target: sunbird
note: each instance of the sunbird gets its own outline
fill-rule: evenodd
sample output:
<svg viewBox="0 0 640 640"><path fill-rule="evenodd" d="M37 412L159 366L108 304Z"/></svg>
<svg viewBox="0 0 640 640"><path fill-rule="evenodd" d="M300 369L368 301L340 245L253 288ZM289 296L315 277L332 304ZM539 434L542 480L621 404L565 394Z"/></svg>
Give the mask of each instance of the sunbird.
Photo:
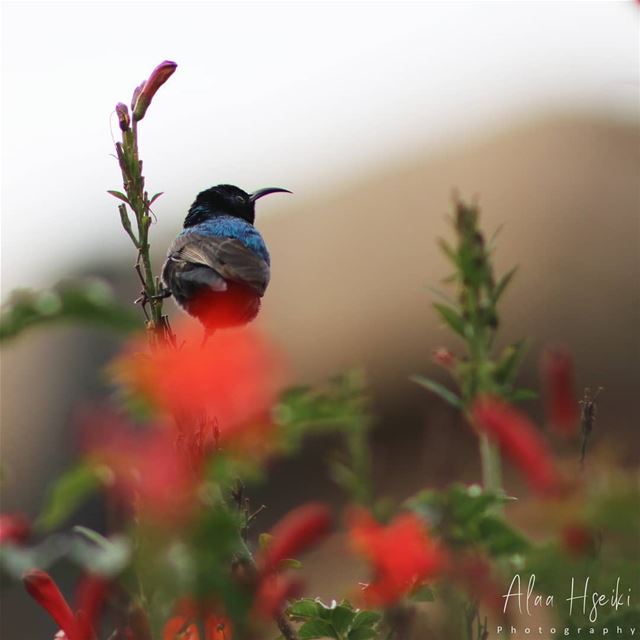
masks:
<svg viewBox="0 0 640 640"><path fill-rule="evenodd" d="M261 300L270 281L270 256L261 234L254 226L256 201L266 195L279 192L292 193L286 189L271 187L248 193L233 185L219 185L200 192L191 206L184 221L183 229L170 246L162 270L162 278L167 296L171 294L178 305L203 324L206 336L221 328L243 325L253 320L259 312Z"/></svg>

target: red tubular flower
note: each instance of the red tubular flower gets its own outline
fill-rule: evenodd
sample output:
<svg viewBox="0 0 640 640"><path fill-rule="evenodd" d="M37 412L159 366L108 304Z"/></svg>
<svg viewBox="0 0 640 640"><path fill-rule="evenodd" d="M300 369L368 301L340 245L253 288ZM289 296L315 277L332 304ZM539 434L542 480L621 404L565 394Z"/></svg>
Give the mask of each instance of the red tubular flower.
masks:
<svg viewBox="0 0 640 640"><path fill-rule="evenodd" d="M77 606L76 618L77 622L78 636L80 640L88 640L93 637L93 628L96 621L99 620L107 594L108 586L108 582L100 576L92 575L88 575L80 584L76 598Z"/></svg>
<svg viewBox="0 0 640 640"><path fill-rule="evenodd" d="M524 415L497 397L489 396L481 396L474 402L471 411L474 424L491 439L497 442L503 452L526 476L533 489L542 494L555 493L561 486L561 478L556 468L550 451L532 422Z"/></svg>
<svg viewBox="0 0 640 640"><path fill-rule="evenodd" d="M172 415L183 416L205 415L217 421L221 445L232 444L248 429L254 429L257 423L264 424L281 386L283 369L277 353L255 328L249 327L217 333L203 345L200 329L191 324L179 331L186 336L186 344L179 350L163 345L147 356L140 354L147 349L142 341L135 341L125 355L116 361L114 369L118 377L134 391L151 401L154 406Z"/></svg>
<svg viewBox="0 0 640 640"><path fill-rule="evenodd" d="M41 607L45 609L65 634L69 640L74 640L78 637L75 617L68 603L51 577L46 573L40 570L31 570L24 576L23 580L27 591Z"/></svg>
<svg viewBox="0 0 640 640"><path fill-rule="evenodd" d="M579 422L579 416L578 403L574 391L574 370L572 357L567 350L560 348L546 350L541 362L541 370L546 392L546 412L551 425L559 435L569 437L576 434Z"/></svg>
<svg viewBox="0 0 640 640"><path fill-rule="evenodd" d="M47 573L40 570L35 569L28 572L23 579L27 591L49 614L61 629L66 640L91 640L94 634L93 630L98 619L106 595L108 584L105 579L97 576L88 576L80 584L78 592L78 610L75 615L54 581Z"/></svg>
<svg viewBox="0 0 640 640"><path fill-rule="evenodd" d="M0 514L0 544L10 543L17 544L22 544L27 541L31 534L31 528L30 523L26 516L22 514Z"/></svg>
<svg viewBox="0 0 640 640"><path fill-rule="evenodd" d="M163 61L154 69L149 77L143 84L135 99L133 107L133 116L135 120L141 120L144 116L155 94L158 90L176 70L177 64L171 61Z"/></svg>
<svg viewBox="0 0 640 640"><path fill-rule="evenodd" d="M327 534L331 526L331 515L328 507L320 503L309 503L293 510L278 522L271 532L272 536L271 542L259 560L260 571L265 575L276 571L283 560L294 557L317 543Z"/></svg>
<svg viewBox="0 0 640 640"><path fill-rule="evenodd" d="M364 590L365 601L371 606L384 606L391 605L427 580L440 574L447 564L446 553L429 535L425 525L415 514L407 513L400 514L387 526L380 525L367 511L359 509L352 512L349 518L349 532L353 547L371 563L374 573L374 579Z"/></svg>

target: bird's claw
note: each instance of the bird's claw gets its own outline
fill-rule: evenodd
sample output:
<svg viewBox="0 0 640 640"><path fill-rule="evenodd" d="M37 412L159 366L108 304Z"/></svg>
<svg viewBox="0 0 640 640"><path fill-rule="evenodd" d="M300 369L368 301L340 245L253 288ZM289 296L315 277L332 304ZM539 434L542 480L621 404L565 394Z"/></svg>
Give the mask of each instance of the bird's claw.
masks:
<svg viewBox="0 0 640 640"><path fill-rule="evenodd" d="M169 289L162 287L158 293L151 296L148 295L146 291L142 290L140 297L135 300L133 304L141 304L144 306L152 301L158 300L162 300L166 298L171 297L172 293Z"/></svg>

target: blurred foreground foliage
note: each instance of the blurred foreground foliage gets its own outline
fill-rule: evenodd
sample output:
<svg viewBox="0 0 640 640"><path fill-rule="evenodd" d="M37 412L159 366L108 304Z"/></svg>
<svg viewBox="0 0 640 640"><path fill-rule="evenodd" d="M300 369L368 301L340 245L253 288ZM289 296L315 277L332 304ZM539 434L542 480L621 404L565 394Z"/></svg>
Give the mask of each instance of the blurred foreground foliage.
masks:
<svg viewBox="0 0 640 640"><path fill-rule="evenodd" d="M487 617L510 622L515 605L503 609L503 598L516 574L524 585L535 574L535 593L563 598L573 583L592 592L609 593L617 581L623 591L634 585L639 574L640 500L637 486L622 473L606 482L597 474L570 483L552 497L540 497L551 535L535 541L511 522L510 509L517 501L500 486L453 484L444 489L425 488L398 505L375 492L369 436L373 418L364 372L355 370L316 386L297 386L280 391L266 414L250 412L272 365L244 370L234 354L221 351L222 369L214 361L194 362L197 377L210 366L212 390L233 375L244 396L225 400L232 415L242 414L245 427L231 431L194 407L193 415L170 416L148 395L140 395L144 380L135 377L163 360L156 344L153 357L130 353L108 368L120 412L107 419L96 413L98 439L52 486L30 534L2 538L0 566L5 576L18 581L34 567L49 569L68 563L81 575L97 576L121 595L106 602L122 619L121 626L133 640L254 639L274 622L284 640L357 640L406 638L419 626L435 638L483 640L488 632ZM351 589L344 600L328 602L299 596L305 567L297 556L319 540L327 528L327 507L311 505L294 510L269 532L260 530L260 514L264 507L251 505L252 488L266 479L266 462L276 456L296 456L307 437L332 434L344 444L327 462L332 479L345 491L345 526L351 549L370 565L371 580ZM461 306L436 307L446 324L466 340L468 351L462 358L440 349L434 359L457 380L460 395L427 378L413 378L472 418L475 399L487 390L509 400L517 399L516 374L524 353L524 340L512 345L494 359L490 348L498 322L497 304L513 272L494 285L485 249L471 259L465 252L478 251L477 216L458 206L458 229L475 236L475 247L445 248L457 267L482 264L482 278L466 272L450 280L459 281ZM121 332L137 328L137 323L98 282L59 285L52 293L16 293L3 315L2 336L13 337L30 327L68 321L98 324ZM600 611L595 621L589 607L555 608L556 621L571 629L588 626L603 634L607 626L637 624L640 613L636 600L613 611ZM82 505L103 495L115 519L106 533L70 524ZM534 457L551 455L541 447L528 464L549 464ZM517 438L522 419L506 425ZM206 386L192 397L207 399Z"/></svg>
<svg viewBox="0 0 640 640"><path fill-rule="evenodd" d="M51 290L39 291L24 289L14 291L0 312L0 342L5 342L15 338L33 327L75 323L98 327L126 333L141 329L138 316L132 310L117 303L109 286L101 280L63 281Z"/></svg>

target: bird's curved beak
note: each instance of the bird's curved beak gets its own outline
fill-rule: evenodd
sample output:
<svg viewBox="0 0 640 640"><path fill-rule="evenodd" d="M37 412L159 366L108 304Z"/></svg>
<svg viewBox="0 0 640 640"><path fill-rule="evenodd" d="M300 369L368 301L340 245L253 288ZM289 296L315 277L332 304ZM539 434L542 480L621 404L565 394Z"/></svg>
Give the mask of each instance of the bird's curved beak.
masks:
<svg viewBox="0 0 640 640"><path fill-rule="evenodd" d="M260 198L269 194L281 192L288 193L293 193L285 188L279 188L271 187L267 188L260 189L250 194L249 198L250 202L254 202Z"/></svg>

